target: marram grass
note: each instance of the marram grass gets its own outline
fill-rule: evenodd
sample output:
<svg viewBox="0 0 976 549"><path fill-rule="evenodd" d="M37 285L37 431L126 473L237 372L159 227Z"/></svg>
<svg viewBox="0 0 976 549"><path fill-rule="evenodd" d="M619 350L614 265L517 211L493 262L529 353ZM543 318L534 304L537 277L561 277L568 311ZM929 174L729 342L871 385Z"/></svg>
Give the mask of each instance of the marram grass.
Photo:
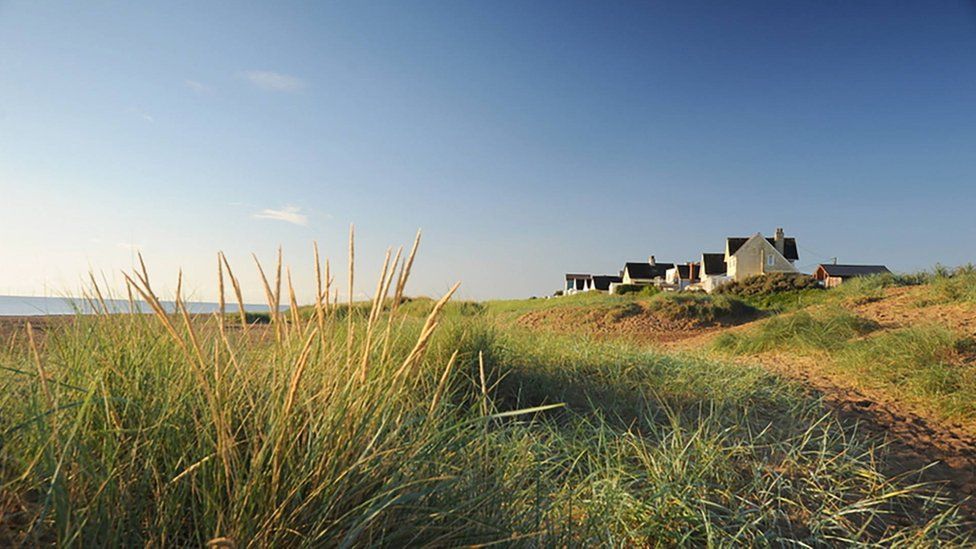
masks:
<svg viewBox="0 0 976 549"><path fill-rule="evenodd" d="M479 306L448 306L448 298L401 306L417 243L409 254L389 254L373 300L368 305L338 301L330 267L320 268L316 251L317 300L307 311L279 311L279 303L296 301L281 260L262 282L272 311L269 325L246 325L244 317L218 315L203 317L162 310L146 269L128 275L133 296L149 301L156 313L82 317L13 339L0 356L0 540L4 545L257 547L276 546L401 546L787 545L964 543L956 511L929 488L879 474L874 448L838 424L797 389L759 370L692 359L665 358L626 345L522 332ZM219 256L219 287L242 295L228 258Z"/></svg>

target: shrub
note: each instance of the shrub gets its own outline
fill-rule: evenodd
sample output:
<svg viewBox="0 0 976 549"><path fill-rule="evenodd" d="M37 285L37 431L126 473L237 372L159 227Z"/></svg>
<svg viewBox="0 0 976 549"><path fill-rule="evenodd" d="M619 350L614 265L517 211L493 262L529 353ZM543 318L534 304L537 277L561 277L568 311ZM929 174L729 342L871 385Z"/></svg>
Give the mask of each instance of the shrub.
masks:
<svg viewBox="0 0 976 549"><path fill-rule="evenodd" d="M976 266L968 264L952 269L941 266L937 266L934 274L929 281L930 289L929 295L921 304L963 302L976 302Z"/></svg>
<svg viewBox="0 0 976 549"><path fill-rule="evenodd" d="M660 290L657 286L649 285L627 284L620 284L615 287L615 294L619 295L632 294L636 294L642 296L651 296L659 294Z"/></svg>
<svg viewBox="0 0 976 549"><path fill-rule="evenodd" d="M824 301L828 294L819 287L812 287L803 290L789 291L751 296L741 296L745 301L751 305L759 309L776 312L785 312L799 309Z"/></svg>
<svg viewBox="0 0 976 549"><path fill-rule="evenodd" d="M699 294L685 293L669 293L660 295L648 303L649 310L671 320L691 320L703 324L712 324L721 320L737 320L754 316L758 312L755 308L741 300L731 296L723 295L712 296Z"/></svg>
<svg viewBox="0 0 976 549"><path fill-rule="evenodd" d="M808 275L788 273L772 273L752 276L740 281L733 281L719 287L715 293L743 296L753 296L810 289L817 289L822 288L817 281Z"/></svg>

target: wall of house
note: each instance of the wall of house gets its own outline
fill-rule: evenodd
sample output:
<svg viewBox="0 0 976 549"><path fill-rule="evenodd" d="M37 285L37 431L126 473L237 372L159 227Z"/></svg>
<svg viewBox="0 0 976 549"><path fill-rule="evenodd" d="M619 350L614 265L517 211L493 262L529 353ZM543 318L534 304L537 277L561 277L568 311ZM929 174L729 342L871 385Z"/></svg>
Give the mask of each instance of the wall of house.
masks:
<svg viewBox="0 0 976 549"><path fill-rule="evenodd" d="M706 292L710 293L720 286L731 281L731 277L724 275L713 275L702 278L701 285Z"/></svg>
<svg viewBox="0 0 976 549"><path fill-rule="evenodd" d="M735 280L741 280L758 274L782 272L794 273L798 271L795 266L778 253L774 247L760 235L756 235L748 240L734 255L728 258L728 275Z"/></svg>

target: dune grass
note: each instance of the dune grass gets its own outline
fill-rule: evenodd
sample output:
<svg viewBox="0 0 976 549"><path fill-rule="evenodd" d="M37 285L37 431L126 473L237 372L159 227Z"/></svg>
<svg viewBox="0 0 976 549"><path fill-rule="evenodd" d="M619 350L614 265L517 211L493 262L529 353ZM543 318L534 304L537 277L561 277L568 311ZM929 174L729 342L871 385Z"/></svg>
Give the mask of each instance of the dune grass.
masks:
<svg viewBox="0 0 976 549"><path fill-rule="evenodd" d="M922 325L875 333L876 325L840 308L826 308L814 313L802 311L769 319L759 326L743 333L727 333L717 337L712 346L718 350L734 354L754 354L772 351L807 353L817 353L828 367L858 384L883 390L897 398L914 402L947 418L970 419L976 416L976 352L972 340L939 325Z"/></svg>
<svg viewBox="0 0 976 549"><path fill-rule="evenodd" d="M798 310L828 301L830 292L819 289L807 288L808 289L784 291L772 293L746 296L739 296L744 302L757 309L772 313L783 313Z"/></svg>
<svg viewBox="0 0 976 549"><path fill-rule="evenodd" d="M969 264L954 268L949 268L938 266L934 269L927 285L927 293L919 300L918 305L923 306L934 304L957 303L976 303L976 265Z"/></svg>
<svg viewBox="0 0 976 549"><path fill-rule="evenodd" d="M828 352L840 350L853 338L867 334L877 327L872 323L844 310L834 310L829 312L814 314L804 311L771 318L752 330L740 333L726 333L716 338L714 345L717 349L737 354L751 354L776 350Z"/></svg>
<svg viewBox="0 0 976 549"><path fill-rule="evenodd" d="M648 297L639 294L617 295L610 295L604 292L591 291L565 296L526 300L522 299L508 300L492 300L483 304L491 314L512 320L528 312L558 308L587 308L625 304L637 302Z"/></svg>
<svg viewBox="0 0 976 549"><path fill-rule="evenodd" d="M758 369L701 360L663 357L625 344L523 332L483 308L440 301L402 300L414 253L387 262L370 306L337 304L329 275L320 278L316 303L304 314L278 311L279 302L292 301L280 264L264 282L271 312L268 326L231 324L225 316L193 317L185 312L84 317L20 338L0 352L0 539L4 545L115 546L385 546L498 544L524 546L659 545L823 545L849 543L900 545L966 541L955 510L929 488L879 473L874 447L841 425L795 387ZM130 274L131 287L151 303L159 303L145 270ZM222 271L236 288L229 262Z"/></svg>
<svg viewBox="0 0 976 549"><path fill-rule="evenodd" d="M882 388L904 399L909 399L934 410L944 417L959 419L971 419L976 417L976 357L971 339L963 337L939 325L922 325L892 331L849 344L836 358L837 368L871 386Z"/></svg>

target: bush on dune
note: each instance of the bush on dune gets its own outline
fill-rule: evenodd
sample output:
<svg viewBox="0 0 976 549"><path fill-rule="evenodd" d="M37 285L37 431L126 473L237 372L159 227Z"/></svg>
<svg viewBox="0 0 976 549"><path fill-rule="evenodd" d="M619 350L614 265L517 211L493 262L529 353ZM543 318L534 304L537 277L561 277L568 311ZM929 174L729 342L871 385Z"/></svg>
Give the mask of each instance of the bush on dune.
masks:
<svg viewBox="0 0 976 549"><path fill-rule="evenodd" d="M716 289L716 293L747 297L785 292L791 292L803 290L814 290L822 288L817 281L808 275L788 273L771 273L752 276L740 281L732 281L723 285Z"/></svg>
<svg viewBox="0 0 976 549"><path fill-rule="evenodd" d="M642 297L653 296L662 292L658 286L642 284L620 284L615 287L615 295L633 295Z"/></svg>
<svg viewBox="0 0 976 549"><path fill-rule="evenodd" d="M690 293L662 293L647 303L648 311L671 320L690 320L704 325L708 325L720 322L735 322L754 317L758 312L754 307L737 298L726 295L709 295Z"/></svg>

